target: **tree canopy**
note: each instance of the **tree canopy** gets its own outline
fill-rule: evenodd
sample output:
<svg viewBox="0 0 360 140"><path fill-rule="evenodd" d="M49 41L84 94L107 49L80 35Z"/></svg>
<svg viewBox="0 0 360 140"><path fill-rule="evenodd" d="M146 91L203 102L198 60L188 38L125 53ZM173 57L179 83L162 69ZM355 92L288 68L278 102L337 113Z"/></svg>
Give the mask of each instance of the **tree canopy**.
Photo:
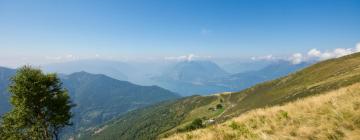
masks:
<svg viewBox="0 0 360 140"><path fill-rule="evenodd" d="M71 109L74 105L71 101L66 89L62 88L62 83L56 74L45 74L39 69L34 68L30 66L25 66L17 70L16 75L11 78L11 84L9 88L9 91L11 95L10 102L12 105L12 110L4 115L0 123L0 139L40 139L47 140L57 138L61 128L71 124L70 120L72 116Z"/></svg>

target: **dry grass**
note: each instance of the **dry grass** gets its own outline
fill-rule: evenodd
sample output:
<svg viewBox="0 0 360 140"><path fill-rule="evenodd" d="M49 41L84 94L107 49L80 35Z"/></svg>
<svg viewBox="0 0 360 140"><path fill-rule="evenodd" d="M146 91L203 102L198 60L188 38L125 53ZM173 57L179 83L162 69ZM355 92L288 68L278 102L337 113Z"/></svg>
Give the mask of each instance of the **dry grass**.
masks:
<svg viewBox="0 0 360 140"><path fill-rule="evenodd" d="M177 134L165 139L174 140L194 139L205 140L217 140L240 139L267 139L271 140L296 139L308 139L312 140L325 139L331 139L336 140L341 139L360 140L360 84L356 84L346 87L320 95L312 97L310 97L280 106L276 106L268 108L254 110L232 119L224 123L186 133Z"/></svg>

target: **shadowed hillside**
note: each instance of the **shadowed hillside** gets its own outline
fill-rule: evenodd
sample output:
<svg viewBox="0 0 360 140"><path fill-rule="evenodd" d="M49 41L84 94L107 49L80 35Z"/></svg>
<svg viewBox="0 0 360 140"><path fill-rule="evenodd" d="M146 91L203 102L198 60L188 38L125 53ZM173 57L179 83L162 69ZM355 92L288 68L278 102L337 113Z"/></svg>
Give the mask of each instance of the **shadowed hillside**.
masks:
<svg viewBox="0 0 360 140"><path fill-rule="evenodd" d="M9 100L10 94L8 94L8 88L10 81L11 75L12 77L15 73L16 72L12 69L4 68L5 67L0 67L0 116L8 111L9 111L10 105Z"/></svg>
<svg viewBox="0 0 360 140"><path fill-rule="evenodd" d="M117 80L101 74L92 74L85 72L79 72L68 75L62 75L61 80L64 86L69 92L71 99L76 105L72 111L74 113L74 117L72 118L73 126L65 132L74 132L80 130L87 129L111 119L116 116L121 115L129 111L167 100L175 99L180 97L179 95L170 91L157 86L144 86L136 85L126 81ZM16 69L0 68L0 115L2 115L10 110L11 107L9 101L10 94L7 91L10 82L10 78L15 74Z"/></svg>

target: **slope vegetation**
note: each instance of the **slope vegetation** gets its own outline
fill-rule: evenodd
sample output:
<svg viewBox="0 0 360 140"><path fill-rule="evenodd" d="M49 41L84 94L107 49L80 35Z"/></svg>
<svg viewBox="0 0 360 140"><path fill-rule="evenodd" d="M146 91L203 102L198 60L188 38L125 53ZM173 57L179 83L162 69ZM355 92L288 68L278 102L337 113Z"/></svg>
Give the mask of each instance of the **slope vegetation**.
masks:
<svg viewBox="0 0 360 140"><path fill-rule="evenodd" d="M136 85L126 81L122 81L111 78L101 74L92 74L85 72L78 72L67 76L61 77L65 87L69 90L71 98L77 105L74 111L75 115L74 117L74 121L77 122L75 125L77 129L81 129L89 127L111 119L115 116L123 114L129 111L159 102L167 100L174 99L179 97L179 95L165 89L161 88L157 86L144 86Z"/></svg>
<svg viewBox="0 0 360 140"><path fill-rule="evenodd" d="M278 106L250 111L240 116L227 121L224 123L186 133L182 133L174 135L165 140L189 140L193 139L200 140L216 140L239 139L360 139L360 84L358 83L353 85L329 92L325 94L298 100L282 106Z"/></svg>
<svg viewBox="0 0 360 140"><path fill-rule="evenodd" d="M125 114L126 112L140 108L163 101L168 100L176 99L180 97L179 95L170 91L157 86L144 86L136 85L126 81L117 80L101 74L92 74L85 72L79 72L68 75L62 75L61 79L65 88L68 90L72 100L77 106L71 111L74 113L74 117L72 118L73 126L67 129L64 133L67 133L89 129L94 126L98 125L119 115ZM9 111L11 108L9 101L10 95L7 91L10 82L10 78L16 73L16 69L0 68L0 116Z"/></svg>
<svg viewBox="0 0 360 140"><path fill-rule="evenodd" d="M208 96L194 96L182 99L169 103L160 104L151 107L147 110L136 110L100 127L102 131L90 131L86 134L81 136L91 136L92 139L130 139L134 138L139 139L154 139L168 136L175 133L185 130L195 119L200 119L205 122L220 123L242 114L247 111L259 108L287 103L301 98L322 93L351 85L360 81L360 53L354 54L339 58L325 61L315 64L302 70L281 78L256 85L243 91L231 93L225 93ZM213 109L220 104L221 108Z"/></svg>

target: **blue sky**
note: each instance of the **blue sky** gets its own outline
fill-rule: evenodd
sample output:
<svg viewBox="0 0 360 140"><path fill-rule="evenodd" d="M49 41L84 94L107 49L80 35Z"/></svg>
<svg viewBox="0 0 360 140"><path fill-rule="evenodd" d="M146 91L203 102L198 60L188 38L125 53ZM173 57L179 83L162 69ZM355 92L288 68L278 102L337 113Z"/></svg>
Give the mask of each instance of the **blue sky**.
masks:
<svg viewBox="0 0 360 140"><path fill-rule="evenodd" d="M193 54L200 56L249 58L253 56L276 55L288 55L298 52L306 52L311 49L316 48L323 51L338 48L350 48L360 41L360 0L354 0L113 0L36 0L32 1L26 0L0 0L0 65L7 65L24 61L44 62L48 59L72 57L84 58L97 57L104 57L120 59L125 58L159 58Z"/></svg>

